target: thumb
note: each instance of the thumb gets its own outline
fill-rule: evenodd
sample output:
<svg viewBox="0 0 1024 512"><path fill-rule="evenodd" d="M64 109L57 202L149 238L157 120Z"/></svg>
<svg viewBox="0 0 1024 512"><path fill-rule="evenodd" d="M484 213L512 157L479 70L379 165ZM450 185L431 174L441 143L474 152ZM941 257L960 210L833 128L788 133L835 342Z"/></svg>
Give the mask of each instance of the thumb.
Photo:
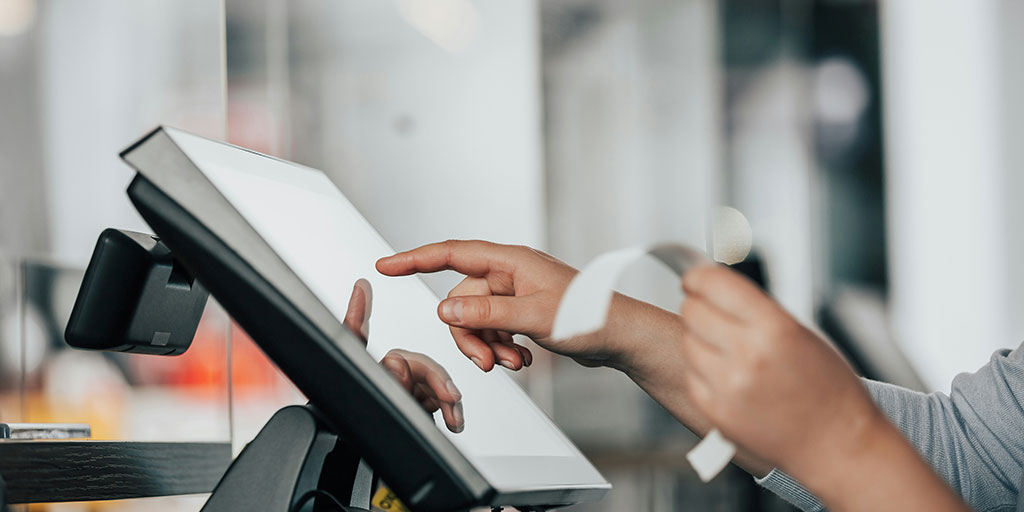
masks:
<svg viewBox="0 0 1024 512"><path fill-rule="evenodd" d="M458 296L443 300L438 307L438 314L442 321L452 326L470 329L493 329L523 334L531 336L540 334L543 327L542 316L536 302L527 297L499 296Z"/></svg>

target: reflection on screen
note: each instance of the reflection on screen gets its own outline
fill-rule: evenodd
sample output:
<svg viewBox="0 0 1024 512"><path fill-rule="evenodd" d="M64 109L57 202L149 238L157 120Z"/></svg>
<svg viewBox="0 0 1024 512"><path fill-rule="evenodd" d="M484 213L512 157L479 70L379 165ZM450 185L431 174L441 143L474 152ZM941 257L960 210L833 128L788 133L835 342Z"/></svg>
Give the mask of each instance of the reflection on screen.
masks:
<svg viewBox="0 0 1024 512"><path fill-rule="evenodd" d="M392 278L381 276L373 267L377 259L394 252L322 172L239 151L247 157L237 168L210 161L196 162L209 179L338 319L344 321L356 281L364 278L372 289L372 310L367 328L368 352L378 361L395 349L427 357L445 369L463 395L464 431L455 434L445 427L440 410L433 415L438 426L482 472L487 473L486 460L497 456L579 457L576 451L501 368L485 374L458 350L448 330L435 314L438 299L418 277Z"/></svg>

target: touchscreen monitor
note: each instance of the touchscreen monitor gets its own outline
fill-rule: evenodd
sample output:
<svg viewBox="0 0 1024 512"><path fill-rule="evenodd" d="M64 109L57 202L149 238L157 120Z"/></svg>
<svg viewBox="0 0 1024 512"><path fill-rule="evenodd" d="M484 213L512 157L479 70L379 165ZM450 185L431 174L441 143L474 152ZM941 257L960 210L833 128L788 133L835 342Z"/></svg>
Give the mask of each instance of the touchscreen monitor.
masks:
<svg viewBox="0 0 1024 512"><path fill-rule="evenodd" d="M375 260L395 252L323 172L171 128L160 128L122 154L145 180L231 252L277 288L299 313L319 322L321 332L343 325L357 281L367 292L368 319L360 333L322 332L330 342L323 349L325 358L355 365L331 371L359 373L371 382L367 392L382 401L382 410L396 404L409 421L410 435L442 455L452 450L468 464L466 470L486 482L489 489L478 496L490 505L555 504L598 499L610 486L593 466L500 366L485 374L460 352L436 312L439 299L419 277L386 278L375 271ZM415 401L384 380L391 376L364 360L376 362L394 350L436 366L449 377L462 395L458 427L447 426L440 410L433 414L433 425L416 420ZM298 384L315 405L332 400L330 391L317 388L315 377L304 376ZM145 208L140 208L159 235L161 222L152 221ZM262 346L276 341L259 339L259 332L249 332ZM174 252L179 252L172 241L164 239ZM293 374L303 367L290 363ZM203 280L203 268L194 272ZM209 286L216 297L218 286ZM364 449L373 451L373 442Z"/></svg>

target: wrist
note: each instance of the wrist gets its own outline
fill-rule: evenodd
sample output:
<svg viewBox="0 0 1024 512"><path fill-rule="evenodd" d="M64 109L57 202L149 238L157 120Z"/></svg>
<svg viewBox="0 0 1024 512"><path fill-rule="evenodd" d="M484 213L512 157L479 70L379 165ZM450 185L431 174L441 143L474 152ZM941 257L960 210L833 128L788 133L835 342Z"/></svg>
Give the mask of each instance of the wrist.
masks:
<svg viewBox="0 0 1024 512"><path fill-rule="evenodd" d="M851 444L845 448L853 452L819 454L819 458L826 459L833 463L801 476L809 489L822 499L828 509L863 510L879 510L884 503L887 510L917 510L965 512L969 509L952 490L919 455L896 428L879 413L881 419L875 426L863 429L865 436L860 443Z"/></svg>
<svg viewBox="0 0 1024 512"><path fill-rule="evenodd" d="M880 411L872 407L869 412L849 416L842 424L843 431L822 436L822 443L808 443L800 458L794 461L785 469L805 484L826 503L846 503L850 495L863 492L862 481L857 475L883 475L885 466L891 462L892 457L905 449L913 451L906 443L901 434Z"/></svg>
<svg viewBox="0 0 1024 512"><path fill-rule="evenodd" d="M595 343L606 356L606 366L622 371L633 380L639 382L656 378L667 370L666 364L678 360L678 352L672 348L676 340L680 339L684 331L683 325L678 315L645 302L617 293L613 297L605 329L596 335L600 337Z"/></svg>

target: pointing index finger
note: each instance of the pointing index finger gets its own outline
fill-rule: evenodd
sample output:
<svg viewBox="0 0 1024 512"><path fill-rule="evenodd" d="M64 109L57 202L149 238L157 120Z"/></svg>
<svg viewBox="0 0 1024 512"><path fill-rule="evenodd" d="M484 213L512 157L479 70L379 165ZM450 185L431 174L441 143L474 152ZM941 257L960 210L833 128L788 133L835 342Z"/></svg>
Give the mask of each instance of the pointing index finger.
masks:
<svg viewBox="0 0 1024 512"><path fill-rule="evenodd" d="M418 273L429 273L447 270L453 270L469 276L481 277L487 275L492 269L494 265L503 261L503 255L499 245L479 240L466 241L462 240L450 240L426 245L377 260L376 267L378 271L387 276L403 276Z"/></svg>

